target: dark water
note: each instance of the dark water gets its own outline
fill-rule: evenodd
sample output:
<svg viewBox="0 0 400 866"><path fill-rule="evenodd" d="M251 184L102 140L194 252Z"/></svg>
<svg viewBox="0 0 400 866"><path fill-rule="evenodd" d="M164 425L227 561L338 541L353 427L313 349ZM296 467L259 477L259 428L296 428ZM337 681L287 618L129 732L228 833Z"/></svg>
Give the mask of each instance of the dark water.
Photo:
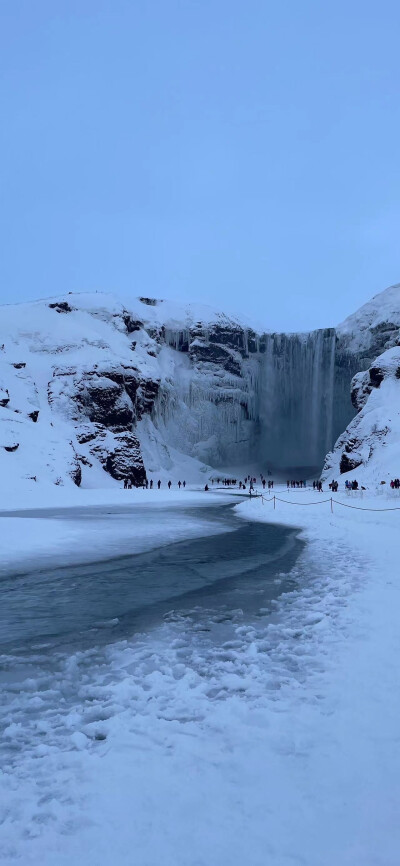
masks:
<svg viewBox="0 0 400 866"><path fill-rule="evenodd" d="M266 609L272 600L289 587L286 582L275 581L277 570L289 572L301 548L293 530L282 527L244 521L236 518L230 506L217 506L201 510L204 517L218 521L220 534L171 544L147 552L88 565L45 570L3 577L0 583L0 653L26 654L29 649L49 651L53 648L71 651L131 636L159 624L171 610L182 611L196 607L225 611L239 606L245 614L252 615L261 609ZM188 509L185 513L193 517L194 509Z"/></svg>
<svg viewBox="0 0 400 866"><path fill-rule="evenodd" d="M150 669L161 676L165 663L169 680L171 664L179 672L185 667L210 681L209 697L216 700L214 671L231 667L233 657L257 623L263 628L280 594L297 588L291 572L301 547L293 529L243 521L235 516L231 506L220 505L200 510L215 534L166 545L152 551L82 566L40 570L0 577L0 767L10 768L33 757L43 742L57 751L73 748L72 733L82 728L92 743L103 742L107 734L102 722L131 706L131 679L137 713L149 700L143 678ZM182 509L182 518L201 518L197 509ZM148 510L149 519L160 519L160 513ZM188 696L189 713L194 712Z"/></svg>

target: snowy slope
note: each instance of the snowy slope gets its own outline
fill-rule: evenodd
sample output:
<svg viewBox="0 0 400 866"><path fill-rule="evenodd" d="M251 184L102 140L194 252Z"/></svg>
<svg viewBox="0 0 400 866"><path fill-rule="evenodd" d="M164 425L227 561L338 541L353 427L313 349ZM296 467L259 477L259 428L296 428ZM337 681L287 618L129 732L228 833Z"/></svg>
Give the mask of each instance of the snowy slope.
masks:
<svg viewBox="0 0 400 866"><path fill-rule="evenodd" d="M379 293L341 324L336 329L339 338L351 352L361 355L368 355L372 360L385 348L389 348L396 339L400 326L400 284L396 284Z"/></svg>

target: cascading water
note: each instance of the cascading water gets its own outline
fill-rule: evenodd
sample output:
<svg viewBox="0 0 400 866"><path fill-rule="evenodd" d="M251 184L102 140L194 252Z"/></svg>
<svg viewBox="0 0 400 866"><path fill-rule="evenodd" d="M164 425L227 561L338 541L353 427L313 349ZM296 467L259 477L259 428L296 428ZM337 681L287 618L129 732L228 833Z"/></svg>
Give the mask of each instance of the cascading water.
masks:
<svg viewBox="0 0 400 866"><path fill-rule="evenodd" d="M322 467L325 456L354 413L349 398L351 377L358 368L356 359L351 360L340 346L334 329L325 329L303 334L266 334L259 336L244 329L223 329L212 331L199 323L194 330L164 329L163 336L171 370L153 412L156 429L162 429L163 443L215 466L264 466L272 469L307 468L317 471Z"/></svg>
<svg viewBox="0 0 400 866"><path fill-rule="evenodd" d="M259 390L259 405L261 434L260 441L260 459L274 467L317 467L321 465L326 453L332 446L334 402L335 347L336 337L334 329L326 329L304 334L271 334L265 336L266 349L262 363Z"/></svg>

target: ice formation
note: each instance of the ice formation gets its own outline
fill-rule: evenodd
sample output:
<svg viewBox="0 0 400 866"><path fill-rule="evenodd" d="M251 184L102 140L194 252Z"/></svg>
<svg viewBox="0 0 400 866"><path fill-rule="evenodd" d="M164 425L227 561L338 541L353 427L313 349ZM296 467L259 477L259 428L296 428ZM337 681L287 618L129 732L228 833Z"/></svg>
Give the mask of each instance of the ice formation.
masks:
<svg viewBox="0 0 400 866"><path fill-rule="evenodd" d="M317 471L336 440L356 414L350 398L352 376L368 369L376 356L396 343L400 322L400 286L387 289L336 329L330 328L303 334L260 333L246 321L200 305L180 305L148 298L135 299L128 310L110 294L80 294L2 308L0 326L0 470L6 485L19 483L81 484L92 487L116 483L129 476L139 485L150 472L169 474L184 464L187 480L198 480L207 467L256 466L284 470L295 467Z"/></svg>

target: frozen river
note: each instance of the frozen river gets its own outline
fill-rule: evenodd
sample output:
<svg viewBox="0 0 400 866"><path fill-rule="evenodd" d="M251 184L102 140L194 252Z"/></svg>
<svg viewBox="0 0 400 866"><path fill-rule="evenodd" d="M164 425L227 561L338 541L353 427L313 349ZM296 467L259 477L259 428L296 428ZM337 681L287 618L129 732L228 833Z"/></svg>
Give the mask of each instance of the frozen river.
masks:
<svg viewBox="0 0 400 866"><path fill-rule="evenodd" d="M276 563L284 558L284 567L290 567L297 549L293 531L285 528L244 521L235 517L230 506L216 506L201 509L202 520L209 522L208 536L165 545L146 552L85 565L13 574L1 578L0 646L4 652L25 653L41 644L47 651L58 646L75 650L106 640L127 637L138 631L145 631L161 621L171 609L186 610L194 607L219 609L240 608L250 615L276 597L283 587L274 583ZM195 509L182 509L182 519L195 516ZM146 513L148 521L161 519L158 511Z"/></svg>
<svg viewBox="0 0 400 866"><path fill-rule="evenodd" d="M191 525L198 517L207 532L206 536L164 545L145 552L84 565L44 569L2 576L0 583L1 602L0 625L0 676L3 728L18 720L21 737L6 743L6 758L29 745L29 722L56 708L78 705L80 699L81 677L70 675L71 659L79 658L80 671L94 680L104 661L108 646L142 637L173 621L176 630L181 622L187 638L188 626L197 637L201 631L207 638L203 648L205 657L212 647L224 643L239 625L268 615L276 598L293 587L293 581L288 576L301 546L291 529L244 521L236 517L231 506L220 505L198 509L179 509L180 520ZM146 511L147 523L162 519L159 509ZM99 509L82 514L82 519L99 520ZM59 512L58 519L76 519L76 514ZM37 521L48 514L38 511ZM40 699L32 702L32 692Z"/></svg>
<svg viewBox="0 0 400 866"><path fill-rule="evenodd" d="M42 511L3 519L3 538L10 526L26 552L26 531L39 533L41 545L29 565L15 558L12 572L3 558L0 570L0 860L3 866L108 866L109 862L124 866L220 866L224 864L334 866L398 866L398 702L395 688L399 638L395 546L398 530L397 514L390 514L380 526L384 543L375 560L365 554L365 514L348 517L304 508L305 545L294 529L243 518L274 519L259 500L234 511L231 498L202 503L110 505ZM74 553L93 557L82 566L68 560L67 539L74 542ZM45 559L44 532L51 533L51 559ZM291 522L294 510L288 505L281 519ZM55 552L66 567L54 569ZM376 514L370 521L371 538L376 529Z"/></svg>

